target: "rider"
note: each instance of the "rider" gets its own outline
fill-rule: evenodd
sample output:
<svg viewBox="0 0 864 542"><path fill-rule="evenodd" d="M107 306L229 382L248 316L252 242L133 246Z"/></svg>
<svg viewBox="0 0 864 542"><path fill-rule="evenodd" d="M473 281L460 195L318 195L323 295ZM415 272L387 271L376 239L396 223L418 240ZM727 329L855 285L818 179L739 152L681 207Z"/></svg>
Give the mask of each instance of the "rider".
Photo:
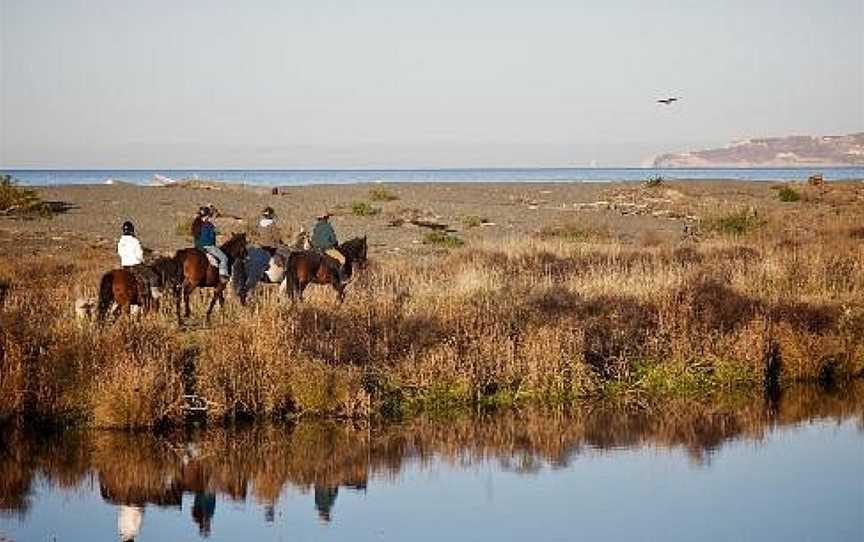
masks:
<svg viewBox="0 0 864 542"><path fill-rule="evenodd" d="M212 216L213 212L210 206L201 206L199 210L198 214L192 224L192 233L195 243L195 247L214 257L218 260L219 275L222 282L228 282L230 276L228 268L228 258L222 250L216 246L216 230L215 226L212 222Z"/></svg>
<svg viewBox="0 0 864 542"><path fill-rule="evenodd" d="M326 210L317 217L317 221L313 228L311 243L313 248L323 252L334 259L339 263L338 272L340 282L344 282L345 278L344 265L346 260L343 254L336 249L338 245L337 237L333 228L329 221L330 215Z"/></svg>
<svg viewBox="0 0 864 542"><path fill-rule="evenodd" d="M262 212L258 224L258 229L256 237L258 238L260 244L279 248L283 243L281 233L281 229L277 222L277 217L273 208L267 205Z"/></svg>
<svg viewBox="0 0 864 542"><path fill-rule="evenodd" d="M143 264L144 253L140 242L135 235L135 231L134 224L130 221L124 221L121 227L121 236L117 245L117 251L121 261L121 266L135 276L141 286L141 292L144 297L150 297L151 293L151 289L158 281L154 272Z"/></svg>
<svg viewBox="0 0 864 542"><path fill-rule="evenodd" d="M271 206L267 206L263 209L259 223L259 227L264 229L269 228L275 225L275 221L276 215L274 210Z"/></svg>

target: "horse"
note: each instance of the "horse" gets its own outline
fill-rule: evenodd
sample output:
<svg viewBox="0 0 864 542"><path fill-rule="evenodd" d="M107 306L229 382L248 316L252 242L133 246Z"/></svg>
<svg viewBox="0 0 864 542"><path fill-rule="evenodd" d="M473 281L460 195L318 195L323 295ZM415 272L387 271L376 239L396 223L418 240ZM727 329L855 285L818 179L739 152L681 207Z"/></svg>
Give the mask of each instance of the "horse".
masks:
<svg viewBox="0 0 864 542"><path fill-rule="evenodd" d="M286 264L286 279L292 300L302 300L304 289L311 283L325 285L330 284L336 292L340 303L344 302L346 282L340 282L338 272L338 262L333 258L320 251L297 251L290 255ZM335 247L345 258L345 274L349 281L352 277L355 263L359 268L365 267L367 260L367 237L355 238Z"/></svg>
<svg viewBox="0 0 864 542"><path fill-rule="evenodd" d="M178 323L182 324L180 309L180 295L181 291L185 307L185 318L190 316L189 296L195 288L212 287L214 292L206 314L206 319L208 323L215 303L218 299L221 309L225 302L223 293L226 285L220 281L218 268L210 263L204 251L194 248L186 248L177 252L174 258L178 267L178 293L175 304ZM219 248L228 256L228 265L230 270L237 260L242 260L246 255L246 237L244 233L235 234Z"/></svg>
<svg viewBox="0 0 864 542"><path fill-rule="evenodd" d="M155 306L158 311L158 300L162 295L165 288L170 287L173 294L177 297L177 267L174 258L160 257L148 266L157 277L157 281L151 285L151 292L145 292L134 273L124 268L110 270L103 275L100 282L97 310L97 321L103 321L112 305L116 304L116 313L130 314L132 305L141 307L143 313L147 313Z"/></svg>
<svg viewBox="0 0 864 542"><path fill-rule="evenodd" d="M259 283L268 284L279 284L282 292L287 290L286 269L287 261L291 254L298 251L311 249L311 244L308 232L302 230L297 236L293 244L276 246L264 245L259 247L249 246L247 252L247 256L244 261L235 263L232 269L232 284L240 300L241 304L245 305L249 294Z"/></svg>

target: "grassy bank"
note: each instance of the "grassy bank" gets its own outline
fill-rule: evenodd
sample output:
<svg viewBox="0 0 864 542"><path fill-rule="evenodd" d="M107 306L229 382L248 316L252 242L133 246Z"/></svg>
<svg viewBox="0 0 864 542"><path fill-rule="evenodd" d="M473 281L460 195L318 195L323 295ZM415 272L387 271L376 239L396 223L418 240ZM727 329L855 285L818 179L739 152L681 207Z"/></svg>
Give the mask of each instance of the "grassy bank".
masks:
<svg viewBox="0 0 864 542"><path fill-rule="evenodd" d="M11 285L0 315L0 417L25 416L50 420L72 420L105 427L139 427L181 421L184 393L193 392L207 399L211 419L243 417L264 418L312 414L337 417L402 416L423 412L534 404L571 405L602 396L644 403L801 381L846 380L862 373L864 365L864 252L858 239L846 230L803 245L765 235L721 237L693 244L649 246L576 242L535 238L466 246L419 259L378 257L351 287L345 305L336 305L332 291L316 288L306 303L291 307L271 289L255 298L252 308L240 308L233 299L209 329L180 330L169 311L138 320L124 320L103 328L73 319L73 298L94 289L100 271L107 267L105 254L95 249L70 256L23 257L1 264L0 279ZM193 309L200 317L204 308L201 300Z"/></svg>

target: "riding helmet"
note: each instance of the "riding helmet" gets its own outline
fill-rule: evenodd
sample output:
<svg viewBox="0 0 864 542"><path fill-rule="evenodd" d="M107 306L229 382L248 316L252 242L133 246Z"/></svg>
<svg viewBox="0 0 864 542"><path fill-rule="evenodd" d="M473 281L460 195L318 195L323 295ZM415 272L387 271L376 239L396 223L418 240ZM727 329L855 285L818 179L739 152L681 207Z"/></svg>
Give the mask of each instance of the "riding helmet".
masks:
<svg viewBox="0 0 864 542"><path fill-rule="evenodd" d="M264 208L262 212L262 216L265 218L271 219L275 216L275 212L273 208L269 206L268 206Z"/></svg>
<svg viewBox="0 0 864 542"><path fill-rule="evenodd" d="M130 221L126 221L121 225L121 230L123 235L134 235L135 231L133 223Z"/></svg>
<svg viewBox="0 0 864 542"><path fill-rule="evenodd" d="M203 217L206 216L210 216L211 214L211 209L207 206L201 206L199 209L198 214Z"/></svg>

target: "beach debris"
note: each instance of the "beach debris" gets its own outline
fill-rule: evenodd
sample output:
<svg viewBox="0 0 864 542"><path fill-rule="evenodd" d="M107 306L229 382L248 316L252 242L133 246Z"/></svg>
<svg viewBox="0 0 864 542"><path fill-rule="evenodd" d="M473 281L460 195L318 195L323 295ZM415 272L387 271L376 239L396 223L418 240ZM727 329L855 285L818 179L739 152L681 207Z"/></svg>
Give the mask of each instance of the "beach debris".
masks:
<svg viewBox="0 0 864 542"><path fill-rule="evenodd" d="M153 184L159 186L168 186L177 184L177 181L171 178L157 174L153 174Z"/></svg>
<svg viewBox="0 0 864 542"><path fill-rule="evenodd" d="M388 226L393 227L400 227L409 224L414 226L436 230L447 230L449 225L440 221L440 216L436 215L433 210L429 209L423 211L412 208L405 208L399 210L394 216L393 214L388 222Z"/></svg>

